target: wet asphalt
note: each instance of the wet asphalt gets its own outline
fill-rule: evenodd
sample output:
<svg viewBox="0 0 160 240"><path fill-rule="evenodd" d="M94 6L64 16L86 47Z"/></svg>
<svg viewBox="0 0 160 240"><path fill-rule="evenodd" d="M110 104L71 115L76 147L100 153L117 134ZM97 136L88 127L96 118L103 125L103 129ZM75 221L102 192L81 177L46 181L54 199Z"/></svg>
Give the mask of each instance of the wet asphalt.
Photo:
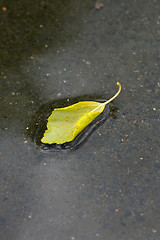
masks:
<svg viewBox="0 0 160 240"><path fill-rule="evenodd" d="M159 240L160 230L160 149L159 132L160 111L159 107L160 95L160 2L156 0L148 1L144 0L136 1L105 0L98 2L91 0L30 1L7 0L0 3L0 174L0 240ZM41 127L37 119L47 115L56 104L72 104L73 100L94 99L109 99L117 90L116 81L122 84L122 91L112 104L116 110L115 117L109 116L105 122L96 128L83 144L75 150L69 151L44 151L37 145L34 136L36 126Z"/></svg>

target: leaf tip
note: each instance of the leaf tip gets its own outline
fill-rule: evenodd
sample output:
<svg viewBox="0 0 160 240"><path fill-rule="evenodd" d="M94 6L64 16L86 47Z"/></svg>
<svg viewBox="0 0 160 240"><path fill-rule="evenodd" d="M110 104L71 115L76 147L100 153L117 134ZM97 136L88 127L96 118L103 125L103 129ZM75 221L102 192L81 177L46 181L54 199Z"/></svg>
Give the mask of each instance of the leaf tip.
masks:
<svg viewBox="0 0 160 240"><path fill-rule="evenodd" d="M118 81L117 84L118 88L119 87L118 94L118 96L121 91L121 85Z"/></svg>

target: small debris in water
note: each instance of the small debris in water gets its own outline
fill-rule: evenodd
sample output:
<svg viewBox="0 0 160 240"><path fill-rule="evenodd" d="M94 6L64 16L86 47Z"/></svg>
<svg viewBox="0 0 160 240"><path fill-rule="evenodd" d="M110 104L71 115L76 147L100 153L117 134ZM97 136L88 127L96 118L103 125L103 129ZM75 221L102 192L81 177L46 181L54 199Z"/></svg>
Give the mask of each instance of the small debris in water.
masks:
<svg viewBox="0 0 160 240"><path fill-rule="evenodd" d="M97 2L95 5L95 9L98 10L99 10L104 7L104 4L102 3Z"/></svg>
<svg viewBox="0 0 160 240"><path fill-rule="evenodd" d="M116 207L115 212L118 213L119 211L118 207L117 209Z"/></svg>
<svg viewBox="0 0 160 240"><path fill-rule="evenodd" d="M32 217L32 212L31 212L28 217L30 220Z"/></svg>
<svg viewBox="0 0 160 240"><path fill-rule="evenodd" d="M59 92L57 95L57 97L61 97L59 96L63 95Z"/></svg>
<svg viewBox="0 0 160 240"><path fill-rule="evenodd" d="M2 6L2 11L6 12L7 10L8 9L4 6L3 8Z"/></svg>

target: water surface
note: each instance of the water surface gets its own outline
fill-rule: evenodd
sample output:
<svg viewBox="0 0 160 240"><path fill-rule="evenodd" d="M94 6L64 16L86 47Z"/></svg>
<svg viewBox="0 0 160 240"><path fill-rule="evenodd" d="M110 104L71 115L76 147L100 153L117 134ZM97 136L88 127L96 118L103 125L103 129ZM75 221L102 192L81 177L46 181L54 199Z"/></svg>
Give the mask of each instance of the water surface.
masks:
<svg viewBox="0 0 160 240"><path fill-rule="evenodd" d="M160 80L159 75L160 5L159 1L119 1L103 0L104 6L98 10L94 9L96 1L90 0L84 1L26 1L4 1L0 5L0 30L1 34L0 43L0 135L0 193L0 239L5 240L54 240L94 240L98 239L119 240L130 239L159 240L159 209L160 205L159 178L160 169L159 154L159 98ZM113 103L119 110L116 114L118 119L108 118L105 123L95 130L85 143L75 151L67 152L43 152L26 134L26 128L37 112L45 104L62 99L70 99L83 96L102 96L108 100L117 89L116 84L118 80L122 85L122 91L119 97Z"/></svg>

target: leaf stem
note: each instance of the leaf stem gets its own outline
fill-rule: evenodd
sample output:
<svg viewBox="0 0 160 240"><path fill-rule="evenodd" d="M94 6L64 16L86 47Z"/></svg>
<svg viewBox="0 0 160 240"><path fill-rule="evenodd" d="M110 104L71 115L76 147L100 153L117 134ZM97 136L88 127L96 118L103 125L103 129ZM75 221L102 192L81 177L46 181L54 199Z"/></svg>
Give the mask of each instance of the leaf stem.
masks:
<svg viewBox="0 0 160 240"><path fill-rule="evenodd" d="M105 102L100 104L100 105L91 111L92 112L93 112L102 107L103 106L107 105L109 103L113 100L120 94L121 90L121 85L118 81L117 84L119 88L116 94L111 98Z"/></svg>
<svg viewBox="0 0 160 240"><path fill-rule="evenodd" d="M120 94L121 90L121 85L118 81L117 84L117 85L119 88L116 94L111 98L102 104L106 105L112 101Z"/></svg>

